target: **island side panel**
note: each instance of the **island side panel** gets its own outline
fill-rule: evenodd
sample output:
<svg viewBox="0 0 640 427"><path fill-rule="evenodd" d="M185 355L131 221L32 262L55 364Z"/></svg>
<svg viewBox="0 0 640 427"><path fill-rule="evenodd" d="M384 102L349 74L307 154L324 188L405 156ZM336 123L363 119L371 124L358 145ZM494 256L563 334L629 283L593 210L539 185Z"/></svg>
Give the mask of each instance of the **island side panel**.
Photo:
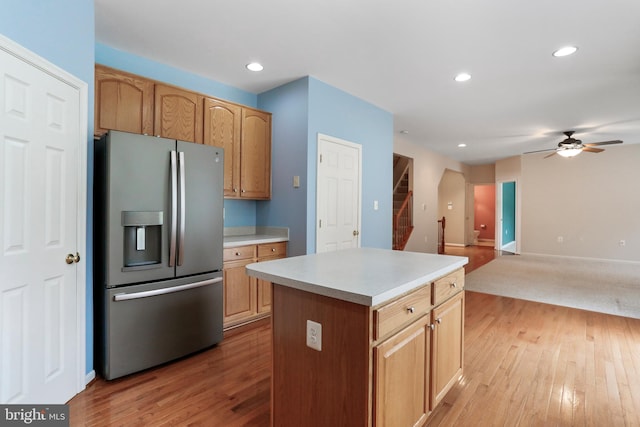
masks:
<svg viewBox="0 0 640 427"><path fill-rule="evenodd" d="M370 410L371 364L370 341L371 309L366 306L314 294L283 286L274 283L272 306L273 361L271 415L273 427L298 426L370 426ZM306 329L307 319L322 324L322 350L318 351L306 346Z"/></svg>

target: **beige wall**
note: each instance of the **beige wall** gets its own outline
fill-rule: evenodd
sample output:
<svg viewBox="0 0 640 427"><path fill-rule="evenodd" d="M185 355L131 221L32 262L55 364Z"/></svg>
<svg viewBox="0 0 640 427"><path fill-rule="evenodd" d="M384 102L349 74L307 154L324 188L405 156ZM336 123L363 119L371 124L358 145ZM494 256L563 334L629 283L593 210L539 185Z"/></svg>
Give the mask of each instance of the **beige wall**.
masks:
<svg viewBox="0 0 640 427"><path fill-rule="evenodd" d="M495 182L495 164L491 164L483 165L475 165L470 167L469 173L467 179L468 182L474 184L490 184Z"/></svg>
<svg viewBox="0 0 640 427"><path fill-rule="evenodd" d="M403 140L399 136L394 142L394 153L413 158L414 221L414 230L406 247L406 251L437 253L438 190L438 186L445 170L449 169L462 172L468 172L469 167L463 164L430 151L424 148Z"/></svg>
<svg viewBox="0 0 640 427"><path fill-rule="evenodd" d="M605 147L606 151L598 154L582 153L575 158L567 159L556 156L544 159L546 153L522 155L522 252L589 258L640 261L640 144ZM620 240L626 240L626 246L619 246ZM557 241L560 235L563 240L562 244Z"/></svg>
<svg viewBox="0 0 640 427"><path fill-rule="evenodd" d="M446 221L445 234L445 244L465 246L465 216L467 209L466 204L466 190L467 188L464 175L460 172L447 169L444 173L438 187L438 218L445 217Z"/></svg>

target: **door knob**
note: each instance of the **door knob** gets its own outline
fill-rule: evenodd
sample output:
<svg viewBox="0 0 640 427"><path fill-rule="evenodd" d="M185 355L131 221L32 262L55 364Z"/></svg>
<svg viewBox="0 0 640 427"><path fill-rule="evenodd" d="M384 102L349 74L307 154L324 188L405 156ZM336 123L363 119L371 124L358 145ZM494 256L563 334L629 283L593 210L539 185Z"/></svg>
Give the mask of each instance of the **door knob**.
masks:
<svg viewBox="0 0 640 427"><path fill-rule="evenodd" d="M355 230L353 232L353 236L357 236L359 235L359 231Z"/></svg>
<svg viewBox="0 0 640 427"><path fill-rule="evenodd" d="M65 261L68 264L77 263L80 261L80 257L79 253L76 253L75 257L74 255L70 253L66 256Z"/></svg>

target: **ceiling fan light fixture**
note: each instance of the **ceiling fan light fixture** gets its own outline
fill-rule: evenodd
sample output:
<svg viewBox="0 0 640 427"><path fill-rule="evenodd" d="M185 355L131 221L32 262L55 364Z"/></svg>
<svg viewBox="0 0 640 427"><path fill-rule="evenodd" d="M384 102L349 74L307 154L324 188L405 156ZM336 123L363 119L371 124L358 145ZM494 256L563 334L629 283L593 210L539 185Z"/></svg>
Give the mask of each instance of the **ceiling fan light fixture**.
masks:
<svg viewBox="0 0 640 427"><path fill-rule="evenodd" d="M578 48L574 46L565 46L553 52L553 56L556 57L562 57L570 55L576 52Z"/></svg>
<svg viewBox="0 0 640 427"><path fill-rule="evenodd" d="M557 154L563 157L567 158L574 157L581 153L583 149L579 148L566 148L562 149L557 149Z"/></svg>

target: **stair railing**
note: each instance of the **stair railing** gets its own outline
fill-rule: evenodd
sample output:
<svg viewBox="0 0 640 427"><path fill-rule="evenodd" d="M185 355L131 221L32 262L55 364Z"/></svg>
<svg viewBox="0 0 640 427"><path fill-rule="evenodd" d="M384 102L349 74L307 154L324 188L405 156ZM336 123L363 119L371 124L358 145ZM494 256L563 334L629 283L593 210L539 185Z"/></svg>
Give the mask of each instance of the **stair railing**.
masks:
<svg viewBox="0 0 640 427"><path fill-rule="evenodd" d="M441 220L438 220L438 254L444 254L445 252L445 236L444 234L446 222L444 215Z"/></svg>
<svg viewBox="0 0 640 427"><path fill-rule="evenodd" d="M401 206L395 216L393 222L393 249L398 250L403 250L407 243L414 227L413 226L412 213L413 215L412 196L413 192L409 190Z"/></svg>

